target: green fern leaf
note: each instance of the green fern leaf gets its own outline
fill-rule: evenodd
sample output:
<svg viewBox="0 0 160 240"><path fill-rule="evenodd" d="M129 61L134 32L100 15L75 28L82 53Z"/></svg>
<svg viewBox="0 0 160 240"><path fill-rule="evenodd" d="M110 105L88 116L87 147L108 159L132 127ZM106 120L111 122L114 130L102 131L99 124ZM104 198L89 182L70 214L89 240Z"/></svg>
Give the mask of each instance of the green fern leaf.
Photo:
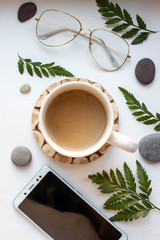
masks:
<svg viewBox="0 0 160 240"><path fill-rule="evenodd" d="M30 59L24 59L18 55L19 59L18 64L19 71L22 75L24 71L24 64L25 62L28 73L32 76L33 76L33 69L34 71L38 77L42 78L42 73L45 77L49 77L49 73L53 76L57 75L62 76L73 77L74 75L68 71L63 68L59 66L52 66L56 63L55 62L47 63L48 64L43 64L40 62L32 62L32 60Z"/></svg>
<svg viewBox="0 0 160 240"><path fill-rule="evenodd" d="M150 112L148 110L145 104L143 102L141 106L140 102L132 95L134 94L129 93L126 89L119 87L119 88L126 100L126 104L129 105L129 109L130 109L134 111L132 114L133 115L139 117L135 120L143 122L143 124L148 125L154 124L160 122L160 118L160 114L158 113L157 112L156 117ZM160 132L160 123L153 129ZM138 110L140 111L137 111Z"/></svg>

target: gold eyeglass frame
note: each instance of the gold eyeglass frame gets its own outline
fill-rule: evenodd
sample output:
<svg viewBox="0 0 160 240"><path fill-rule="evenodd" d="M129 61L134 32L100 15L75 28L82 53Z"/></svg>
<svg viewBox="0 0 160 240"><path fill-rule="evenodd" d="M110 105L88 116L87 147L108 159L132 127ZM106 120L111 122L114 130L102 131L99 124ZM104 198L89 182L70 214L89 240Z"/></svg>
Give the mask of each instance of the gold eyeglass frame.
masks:
<svg viewBox="0 0 160 240"><path fill-rule="evenodd" d="M105 28L98 26L92 23L78 17L76 17L70 14L60 10L52 9L48 9L44 11L43 11L39 18L34 19L37 21L36 28L36 35L39 42L48 47L56 47L63 46L74 40L78 35L81 35L87 38L89 38L89 47L91 55L96 64L102 69L106 71L111 72L116 71L122 67L129 57L130 58L132 57L129 55L130 49L128 42L116 33L113 32L105 29ZM127 57L125 58L124 62L121 65L116 68L112 70L107 69L101 66L96 60L92 52L92 51L91 47L93 38L92 38L92 34L98 30L103 30L110 33L115 35L122 39L127 45L128 46L128 50L127 54L125 54L114 49L108 46L106 46L102 39L100 39L105 46L110 58L112 59L112 65L114 61L116 61L112 55L109 50L109 48ZM66 42L62 44L56 45L48 45L42 42L38 34L38 28L39 22L42 22L56 26L75 32L73 38ZM78 22L80 26L80 30L79 31L69 28L52 23L41 20L42 15L46 12L48 12L49 11L54 11L58 12L63 13L73 18ZM81 21L85 22L98 28L93 30L92 31L88 28L82 27L82 25ZM90 33L88 34L82 32L83 29L89 30ZM98 37L93 36L95 38L97 38L98 40L95 39L93 40L95 41L100 44L102 43L98 42L99 39L98 38Z"/></svg>

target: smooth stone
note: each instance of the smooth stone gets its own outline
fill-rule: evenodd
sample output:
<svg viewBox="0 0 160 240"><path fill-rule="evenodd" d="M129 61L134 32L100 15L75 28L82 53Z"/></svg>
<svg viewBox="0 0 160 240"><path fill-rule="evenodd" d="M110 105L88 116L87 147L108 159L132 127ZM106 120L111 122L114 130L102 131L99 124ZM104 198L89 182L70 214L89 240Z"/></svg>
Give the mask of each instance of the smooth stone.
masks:
<svg viewBox="0 0 160 240"><path fill-rule="evenodd" d="M147 84L151 83L154 79L155 73L155 65L151 59L147 58L144 58L140 60L137 64L135 70L135 74L139 82L144 83L142 84Z"/></svg>
<svg viewBox="0 0 160 240"><path fill-rule="evenodd" d="M35 4L32 2L29 2L22 4L19 9L18 12L18 18L20 22L24 22L28 20L33 17L36 13L37 12L37 8Z"/></svg>
<svg viewBox="0 0 160 240"><path fill-rule="evenodd" d="M155 133L157 134L151 134L146 136L140 140L139 145L139 151L142 156L148 160L154 162L159 162L160 160L160 133Z"/></svg>
<svg viewBox="0 0 160 240"><path fill-rule="evenodd" d="M31 88L29 84L25 84L20 87L20 92L24 94L29 93L31 89Z"/></svg>
<svg viewBox="0 0 160 240"><path fill-rule="evenodd" d="M27 165L31 162L32 156L31 152L30 151L27 147L21 146L16 147L12 152L11 155L11 159L12 161L16 166L23 167Z"/></svg>

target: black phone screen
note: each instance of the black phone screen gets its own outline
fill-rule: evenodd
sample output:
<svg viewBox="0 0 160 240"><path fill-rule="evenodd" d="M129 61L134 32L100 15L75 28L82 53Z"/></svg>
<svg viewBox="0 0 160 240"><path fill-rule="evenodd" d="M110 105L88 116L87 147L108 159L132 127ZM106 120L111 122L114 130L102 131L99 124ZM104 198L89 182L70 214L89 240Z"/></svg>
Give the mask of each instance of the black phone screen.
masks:
<svg viewBox="0 0 160 240"><path fill-rule="evenodd" d="M39 183L23 201L19 206L19 209L26 215L42 229L55 240L118 240L122 235L119 231L106 220L96 211L91 207L80 197L65 184L56 176L52 172L48 172L45 176Z"/></svg>

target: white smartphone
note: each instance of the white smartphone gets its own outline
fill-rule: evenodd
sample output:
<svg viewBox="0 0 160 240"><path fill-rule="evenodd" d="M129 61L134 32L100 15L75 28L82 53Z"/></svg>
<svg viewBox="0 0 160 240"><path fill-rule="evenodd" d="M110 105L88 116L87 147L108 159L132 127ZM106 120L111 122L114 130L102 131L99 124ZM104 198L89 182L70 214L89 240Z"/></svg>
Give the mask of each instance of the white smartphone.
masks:
<svg viewBox="0 0 160 240"><path fill-rule="evenodd" d="M13 203L14 207L18 210L40 229L51 239L58 240L126 240L127 236L111 222L79 193L68 183L63 179L49 167L45 166L40 170L14 200Z"/></svg>

